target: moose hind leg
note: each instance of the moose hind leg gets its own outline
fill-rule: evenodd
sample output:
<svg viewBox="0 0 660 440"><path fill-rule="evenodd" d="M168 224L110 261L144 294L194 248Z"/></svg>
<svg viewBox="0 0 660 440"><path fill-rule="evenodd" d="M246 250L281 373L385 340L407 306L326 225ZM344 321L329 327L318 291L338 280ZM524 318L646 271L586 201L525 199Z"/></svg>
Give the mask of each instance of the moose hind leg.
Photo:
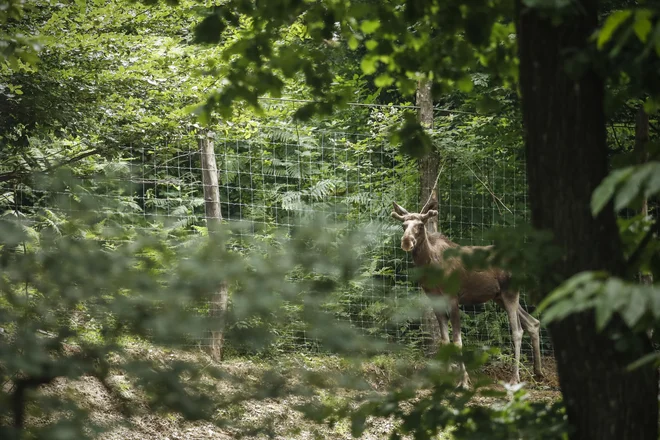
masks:
<svg viewBox="0 0 660 440"><path fill-rule="evenodd" d="M537 380L542 379L544 375L543 374L541 363L540 338L540 324L539 320L530 315L530 314L520 306L518 308L518 317L523 328L530 336L532 342L533 352L533 368L534 374Z"/></svg>
<svg viewBox="0 0 660 440"><path fill-rule="evenodd" d="M512 337L514 346L514 370L512 379L512 383L516 384L520 382L519 368L520 362L521 343L522 341L523 331L519 316L518 310L520 309L519 304L519 295L517 294L503 295L502 303L507 313L512 333Z"/></svg>

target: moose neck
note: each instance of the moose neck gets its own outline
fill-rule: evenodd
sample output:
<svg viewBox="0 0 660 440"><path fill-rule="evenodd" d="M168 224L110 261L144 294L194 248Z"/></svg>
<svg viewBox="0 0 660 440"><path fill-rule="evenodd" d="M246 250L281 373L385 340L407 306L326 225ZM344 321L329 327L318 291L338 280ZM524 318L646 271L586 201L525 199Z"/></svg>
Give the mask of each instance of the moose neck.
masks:
<svg viewBox="0 0 660 440"><path fill-rule="evenodd" d="M416 266L421 266L429 264L431 261L431 252L430 245L427 234L426 229L424 229L423 237L417 245L413 248L412 252L413 260Z"/></svg>

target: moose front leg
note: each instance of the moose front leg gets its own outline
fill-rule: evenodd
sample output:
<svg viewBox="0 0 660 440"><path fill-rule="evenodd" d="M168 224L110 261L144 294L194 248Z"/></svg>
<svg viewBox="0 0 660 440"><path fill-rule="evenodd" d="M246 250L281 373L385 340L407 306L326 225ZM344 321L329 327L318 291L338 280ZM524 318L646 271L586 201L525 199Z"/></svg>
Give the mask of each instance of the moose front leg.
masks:
<svg viewBox="0 0 660 440"><path fill-rule="evenodd" d="M439 325L440 333L440 344L445 345L450 342L449 335L448 321L449 319L447 305L444 301L440 305L432 304L433 311L437 319ZM433 300L433 296L429 298Z"/></svg>
<svg viewBox="0 0 660 440"><path fill-rule="evenodd" d="M452 297L450 303L450 318L452 326L452 342L460 349L462 355L461 324L459 302L458 297ZM460 380L458 386L466 389L469 388L470 384L469 376L466 370L464 363L461 361L459 364Z"/></svg>

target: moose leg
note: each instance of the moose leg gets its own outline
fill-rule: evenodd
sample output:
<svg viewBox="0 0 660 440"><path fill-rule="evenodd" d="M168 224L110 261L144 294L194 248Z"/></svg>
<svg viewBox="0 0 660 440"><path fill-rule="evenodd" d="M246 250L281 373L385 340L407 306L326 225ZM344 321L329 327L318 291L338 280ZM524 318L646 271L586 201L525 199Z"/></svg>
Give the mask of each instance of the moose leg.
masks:
<svg viewBox="0 0 660 440"><path fill-rule="evenodd" d="M543 378L543 373L541 365L540 338L540 322L520 306L518 308L518 317L523 328L530 336L532 342L533 352L533 366L534 374L537 379L538 380Z"/></svg>
<svg viewBox="0 0 660 440"><path fill-rule="evenodd" d="M450 303L450 316L452 327L452 342L460 349L462 349L461 328L460 315L459 302L458 297L452 297ZM464 363L461 361L459 365L461 376L458 386L466 389L469 388L470 383L469 376L466 370Z"/></svg>
<svg viewBox="0 0 660 440"><path fill-rule="evenodd" d="M512 383L516 384L520 382L519 370L521 346L523 331L519 316L518 310L520 309L519 304L519 296L517 292L514 294L503 294L502 303L507 313L509 319L514 347L514 370L512 379Z"/></svg>
<svg viewBox="0 0 660 440"><path fill-rule="evenodd" d="M448 323L448 311L445 303L443 303L442 307L439 308L434 305L433 310L439 324L440 332L440 342L443 346L450 342L449 336Z"/></svg>
<svg viewBox="0 0 660 440"><path fill-rule="evenodd" d="M440 329L440 341L441 345L447 345L450 341L449 337L448 322L448 316L446 311L440 311L434 310L435 315L438 321Z"/></svg>

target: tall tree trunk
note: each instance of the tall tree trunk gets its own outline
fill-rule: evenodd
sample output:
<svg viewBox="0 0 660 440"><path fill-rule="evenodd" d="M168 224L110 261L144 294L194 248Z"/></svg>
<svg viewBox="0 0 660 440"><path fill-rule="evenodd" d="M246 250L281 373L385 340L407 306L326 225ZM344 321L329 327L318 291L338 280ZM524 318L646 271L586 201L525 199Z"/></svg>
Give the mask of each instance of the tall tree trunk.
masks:
<svg viewBox="0 0 660 440"><path fill-rule="evenodd" d="M420 186L420 192L419 201L423 205L431 195L437 202L437 191L432 191L437 178L439 162L438 154L432 151L428 154L419 160ZM429 129L433 127L433 100L431 90L431 81L421 80L418 83L416 99L418 108L418 117L422 126ZM440 329L439 324L431 306L426 306L423 311L423 319L425 327L429 332L431 340L431 348L428 352L434 352L440 343ZM427 221L427 230L434 232L438 231L437 224L437 218Z"/></svg>
<svg viewBox="0 0 660 440"><path fill-rule="evenodd" d="M557 284L557 276L565 279L581 271L602 269L618 275L623 273L623 255L612 205L595 218L591 214L589 206L592 192L607 174L605 120L603 107L604 82L594 71L588 70L575 78L566 71L566 56L584 48L597 25L598 0L578 0L574 14L565 16L560 24L553 25L551 16L522 5L524 0L516 0L516 18L520 63L520 79L528 177L533 225L537 230L552 230L555 242L563 250L563 258L548 267L541 277L546 292ZM550 326L560 383L569 421L573 429L570 439L658 439L658 377L656 369L649 366L631 372L625 371L628 364L651 350L650 342L645 336L632 334L617 318L606 332L596 332L594 313L590 311L575 314ZM611 336L614 330L629 341L627 351L617 350Z"/></svg>
<svg viewBox="0 0 660 440"><path fill-rule="evenodd" d="M222 219L218 182L218 172L213 142L207 132L201 132L199 139L199 145L201 157L203 192L204 196L207 227L211 235ZM211 298L210 309L209 351L212 358L217 361L222 360L224 349L224 332L228 302L228 288L224 283L219 286L218 290Z"/></svg>
<svg viewBox="0 0 660 440"><path fill-rule="evenodd" d="M647 146L649 141L649 118L642 105L640 105L637 114L636 120L635 143L635 150L640 164L648 162L649 155ZM648 202L647 198L644 198L641 210L642 215L648 215Z"/></svg>
<svg viewBox="0 0 660 440"><path fill-rule="evenodd" d="M649 155L648 151L649 133L649 119L648 115L645 111L643 105L640 105L637 113L635 137L635 150L640 164L648 163ZM653 283L653 275L649 273L639 273L640 283L649 285ZM645 196L642 201L642 206L640 212L643 216L648 216L648 200Z"/></svg>

